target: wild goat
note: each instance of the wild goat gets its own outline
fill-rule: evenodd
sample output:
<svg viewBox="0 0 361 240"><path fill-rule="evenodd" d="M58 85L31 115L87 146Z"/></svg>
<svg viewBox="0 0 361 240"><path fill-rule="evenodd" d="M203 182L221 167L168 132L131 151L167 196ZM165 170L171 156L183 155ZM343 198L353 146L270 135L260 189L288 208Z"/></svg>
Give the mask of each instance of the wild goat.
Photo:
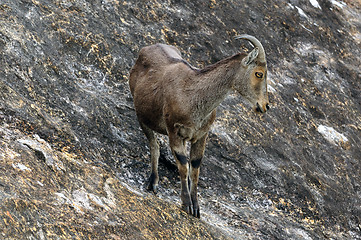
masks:
<svg viewBox="0 0 361 240"><path fill-rule="evenodd" d="M187 61L183 60L180 53L175 47L162 44L158 44L142 48L135 64L131 70L129 83L137 116L139 123L149 142L151 157L151 171L148 185L148 189L155 192L159 179L158 172L159 146L154 131L169 136L169 143L179 171L181 182L181 191L182 209L196 217L200 217L200 213L198 201L197 187L201 162L204 154L207 135L211 125L216 117L216 108L225 98L231 90L235 90L254 105L256 111L263 113L268 110L267 75L267 67L265 53L263 46L255 37L247 35L239 35L236 39L246 39L254 45L254 49L248 54L238 53L202 69L193 68ZM190 158L188 162L186 151L186 141L191 141Z"/></svg>

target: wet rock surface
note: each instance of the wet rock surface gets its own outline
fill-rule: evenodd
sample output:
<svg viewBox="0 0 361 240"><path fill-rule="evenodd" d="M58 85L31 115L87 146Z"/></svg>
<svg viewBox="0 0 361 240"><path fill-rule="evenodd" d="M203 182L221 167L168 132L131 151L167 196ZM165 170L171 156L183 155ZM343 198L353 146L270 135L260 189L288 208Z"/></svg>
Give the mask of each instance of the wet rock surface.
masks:
<svg viewBox="0 0 361 240"><path fill-rule="evenodd" d="M0 8L0 239L34 239L168 239L338 239L361 239L361 173L360 169L361 115L361 47L361 6L359 1L314 0L310 1L206 1L129 1L1 0ZM234 36L243 33L254 35L261 40L267 53L271 110L264 115L255 114L246 102L235 94L230 95L218 108L218 117L210 133L200 178L201 220L189 217L179 209L179 182L176 168L167 146L167 137L160 136L162 151L160 167L160 185L157 196L146 192L144 185L148 175L149 149L137 122L127 82L129 72L141 47L158 42L176 45L188 61L198 67L213 63L242 49L246 51L252 48L245 43L233 40Z"/></svg>

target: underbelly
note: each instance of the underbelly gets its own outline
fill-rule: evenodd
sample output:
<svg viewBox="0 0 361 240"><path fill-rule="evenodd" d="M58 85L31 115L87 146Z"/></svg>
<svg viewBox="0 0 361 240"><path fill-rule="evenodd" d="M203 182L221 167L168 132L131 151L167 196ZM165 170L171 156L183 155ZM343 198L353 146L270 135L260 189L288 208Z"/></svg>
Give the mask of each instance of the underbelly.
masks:
<svg viewBox="0 0 361 240"><path fill-rule="evenodd" d="M152 130L161 134L167 135L167 132L165 124L161 124L159 125L149 126Z"/></svg>
<svg viewBox="0 0 361 240"><path fill-rule="evenodd" d="M167 135L167 133L165 121L164 121L162 116L152 116L151 118L147 117L140 117L138 116L139 121L141 122L154 131L159 133L162 134Z"/></svg>

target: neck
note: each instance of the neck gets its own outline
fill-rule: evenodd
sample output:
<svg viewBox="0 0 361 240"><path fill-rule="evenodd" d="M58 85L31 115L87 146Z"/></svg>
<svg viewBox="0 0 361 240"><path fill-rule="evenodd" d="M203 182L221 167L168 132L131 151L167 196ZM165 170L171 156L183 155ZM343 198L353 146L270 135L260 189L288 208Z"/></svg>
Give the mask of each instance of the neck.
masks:
<svg viewBox="0 0 361 240"><path fill-rule="evenodd" d="M240 53L220 61L215 64L208 66L197 73L198 75L197 82L193 83L194 94L191 103L193 107L194 111L194 118L201 121L211 114L226 97L232 89L233 84L236 77L241 67L241 61L243 57Z"/></svg>

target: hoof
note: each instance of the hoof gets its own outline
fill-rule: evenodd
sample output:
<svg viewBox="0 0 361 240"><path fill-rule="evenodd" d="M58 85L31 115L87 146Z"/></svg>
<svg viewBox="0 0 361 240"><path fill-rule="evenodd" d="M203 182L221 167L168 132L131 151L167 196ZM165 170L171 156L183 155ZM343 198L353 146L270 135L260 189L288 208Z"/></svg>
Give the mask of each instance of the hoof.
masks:
<svg viewBox="0 0 361 240"><path fill-rule="evenodd" d="M150 183L149 183L147 187L147 190L154 193L155 195L157 193L157 189L158 185L154 185Z"/></svg>
<svg viewBox="0 0 361 240"><path fill-rule="evenodd" d="M199 208L194 208L193 212L193 216L197 218L200 218L200 212Z"/></svg>
<svg viewBox="0 0 361 240"><path fill-rule="evenodd" d="M154 176L156 175L152 174L150 175L152 176L150 176L148 181L147 190L152 192L155 193L157 192L158 182L158 178Z"/></svg>
<svg viewBox="0 0 361 240"><path fill-rule="evenodd" d="M182 205L182 208L181 209L190 215L194 216L192 217L200 218L200 212L199 208L195 208L195 210L192 206L188 206Z"/></svg>
<svg viewBox="0 0 361 240"><path fill-rule="evenodd" d="M193 211L192 206L188 205L190 206L182 205L182 210L191 215L193 214Z"/></svg>

